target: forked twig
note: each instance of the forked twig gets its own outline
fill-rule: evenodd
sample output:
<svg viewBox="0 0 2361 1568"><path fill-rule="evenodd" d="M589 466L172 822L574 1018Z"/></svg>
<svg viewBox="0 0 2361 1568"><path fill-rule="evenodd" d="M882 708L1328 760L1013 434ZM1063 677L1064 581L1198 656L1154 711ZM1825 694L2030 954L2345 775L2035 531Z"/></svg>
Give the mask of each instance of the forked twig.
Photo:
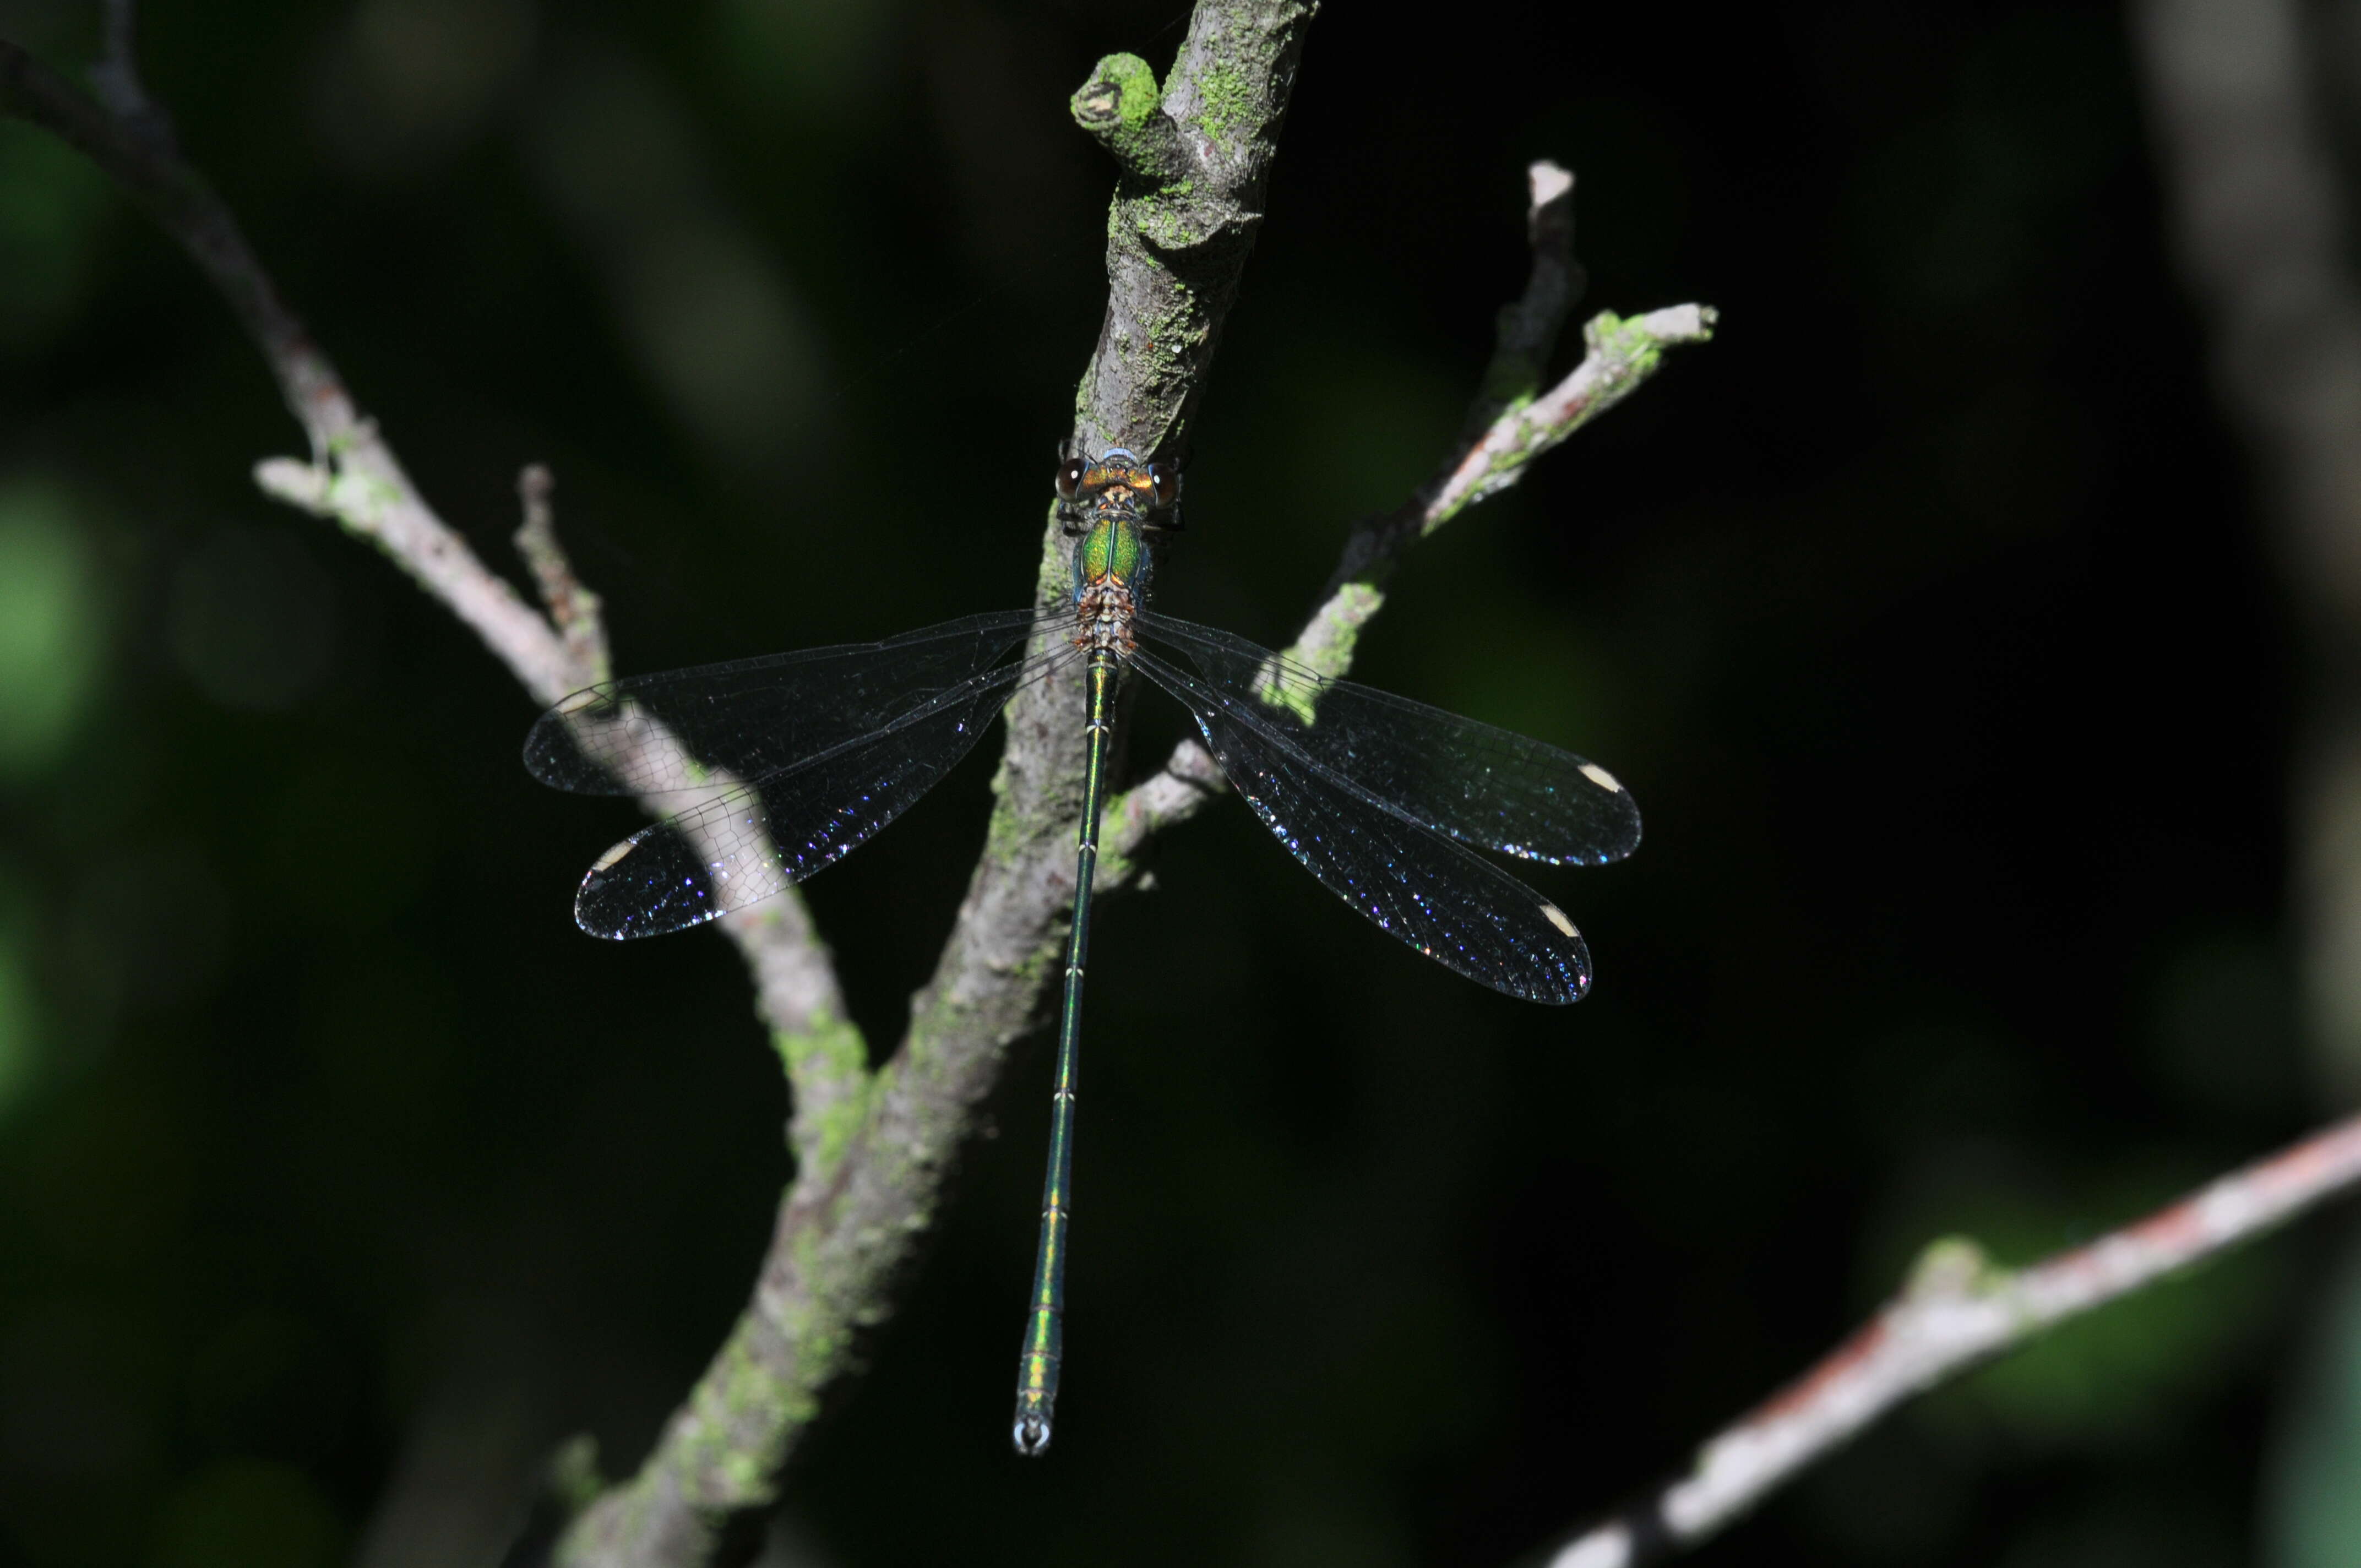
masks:
<svg viewBox="0 0 2361 1568"><path fill-rule="evenodd" d="M580 589L548 522L535 528L529 499L524 547L551 609L546 618L488 565L419 494L376 423L365 416L331 360L284 300L225 203L178 148L164 115L144 92L131 54L133 15L130 0L106 0L106 56L93 71L97 101L13 42L0 38L0 110L42 126L82 151L137 199L212 280L259 350L312 447L311 459L269 458L256 466L256 482L269 495L333 521L375 546L483 641L536 704L546 704L606 677L605 642L594 596ZM834 978L798 900L791 896L722 922L755 977L762 1014L789 1063L809 1062L808 1075L841 1059L845 1012ZM842 1097L838 1084L814 1085L818 1098Z"/></svg>
<svg viewBox="0 0 2361 1568"><path fill-rule="evenodd" d="M1408 549L1480 501L1516 484L1534 461L1630 394L1663 367L1666 349L1709 340L1718 314L1712 307L1684 303L1625 321L1604 312L1586 324L1584 359L1544 393L1540 381L1580 286L1581 271L1572 254L1574 174L1546 159L1530 166L1528 222L1533 263L1524 291L1499 312L1495 350L1468 410L1461 440L1435 477L1400 507L1360 521L1350 532L1323 598L1284 656L1320 675L1339 677L1350 667L1360 630L1384 607L1384 586ZM1108 804L1100 883L1136 876L1136 857L1150 838L1193 815L1224 787L1217 766L1195 739L1183 739L1159 772Z"/></svg>

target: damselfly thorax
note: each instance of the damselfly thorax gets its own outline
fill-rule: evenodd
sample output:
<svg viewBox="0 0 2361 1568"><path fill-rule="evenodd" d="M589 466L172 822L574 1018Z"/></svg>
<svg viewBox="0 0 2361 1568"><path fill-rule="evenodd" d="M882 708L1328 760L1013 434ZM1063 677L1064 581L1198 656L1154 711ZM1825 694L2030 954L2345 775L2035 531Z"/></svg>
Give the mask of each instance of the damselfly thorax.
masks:
<svg viewBox="0 0 2361 1568"><path fill-rule="evenodd" d="M1173 470L1143 462L1128 451L1115 447L1092 461L1071 456L1060 466L1057 485L1063 532L1074 538L1073 577L1076 609L1075 646L1133 652L1132 621L1145 598L1152 558L1148 535L1179 529L1179 479Z"/></svg>

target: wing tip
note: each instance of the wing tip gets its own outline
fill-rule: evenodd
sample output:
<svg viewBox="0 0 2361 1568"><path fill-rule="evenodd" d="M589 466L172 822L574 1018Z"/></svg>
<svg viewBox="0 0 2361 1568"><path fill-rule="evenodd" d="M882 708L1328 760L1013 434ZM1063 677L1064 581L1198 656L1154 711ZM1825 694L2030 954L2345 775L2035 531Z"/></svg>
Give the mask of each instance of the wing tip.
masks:
<svg viewBox="0 0 2361 1568"><path fill-rule="evenodd" d="M1588 949L1573 920L1560 908L1548 899L1537 899L1540 912L1553 927L1572 944L1564 972L1572 984L1565 993L1552 995L1532 995L1531 999L1554 1005L1569 1005L1584 999L1590 988L1593 977Z"/></svg>
<svg viewBox="0 0 2361 1568"><path fill-rule="evenodd" d="M621 941L648 933L633 928L629 917L618 925L599 905L607 888L607 879L595 868L578 886L573 911L577 928L587 935L604 940Z"/></svg>
<svg viewBox="0 0 2361 1568"><path fill-rule="evenodd" d="M594 862L579 884L573 905L577 927L586 934L604 940L623 941L682 929L717 916L722 910L703 900L687 919L679 919L669 896L648 907L634 900L620 916L608 905L630 873L617 874L614 868L629 861L652 830L644 830L609 848ZM653 918L660 915L672 915L673 919Z"/></svg>

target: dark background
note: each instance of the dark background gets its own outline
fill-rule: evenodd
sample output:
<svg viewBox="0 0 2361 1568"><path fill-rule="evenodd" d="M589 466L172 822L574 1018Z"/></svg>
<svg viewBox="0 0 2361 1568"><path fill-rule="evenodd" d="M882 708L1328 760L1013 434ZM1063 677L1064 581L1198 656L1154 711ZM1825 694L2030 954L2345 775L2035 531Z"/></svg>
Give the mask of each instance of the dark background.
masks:
<svg viewBox="0 0 2361 1568"><path fill-rule="evenodd" d="M1521 1006L1418 961L1337 906L1231 804L1161 845L1155 893L1108 906L1094 948L1068 1383L1049 1461L1012 1458L1005 1426L1046 1128L1047 1052L1027 1052L873 1371L794 1470L776 1563L1504 1564L1659 1475L1865 1316L1932 1237L1962 1231L2021 1262L2118 1223L2312 1118L2285 957L2281 794L2299 655L2160 231L2159 197L2118 13L2104 5L1772 5L1724 15L1468 0L1422 26L1344 4L1314 24L1254 257L1202 408L1186 537L1159 576L1165 608L1277 643L1293 634L1356 515L1399 500L1444 452L1523 266L1522 165L1545 155L1576 167L1587 312L1710 302L1722 334L1409 562L1356 674L1598 757L1634 788L1649 837L1626 865L1533 878L1584 925L1599 978L1577 1010ZM612 948L572 929L570 891L630 810L541 792L516 762L531 707L482 649L373 553L258 496L249 465L301 447L256 355L183 258L73 155L11 123L0 151L0 1563L280 1568L423 1561L419 1519L502 1513L566 1432L593 1431L610 1472L631 1465L742 1302L785 1171L782 1088L733 953L709 934ZM691 0L659 7L485 0L149 0L148 80L434 504L505 570L521 463L555 469L561 527L632 672L873 636L1027 599L1053 460L1099 321L1107 166L1064 108L1102 51L1171 60L1179 4ZM2319 1223L2103 1315L1909 1410L1697 1557L1711 1564L2293 1564L2279 1477L2307 1458L2283 1432L2334 1228ZM991 762L981 754L876 844L808 888L863 1027L883 1049L931 966L978 848ZM4 29L73 70L92 56L94 6L10 0ZM1177 722L1153 699L1133 755L1160 758Z"/></svg>

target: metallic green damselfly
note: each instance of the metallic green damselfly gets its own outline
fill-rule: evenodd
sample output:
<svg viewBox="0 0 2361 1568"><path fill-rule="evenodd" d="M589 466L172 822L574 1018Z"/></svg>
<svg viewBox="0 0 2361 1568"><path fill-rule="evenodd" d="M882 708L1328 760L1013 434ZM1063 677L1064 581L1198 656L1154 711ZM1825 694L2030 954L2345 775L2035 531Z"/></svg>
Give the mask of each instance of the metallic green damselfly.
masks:
<svg viewBox="0 0 2361 1568"><path fill-rule="evenodd" d="M1047 1449L1060 1370L1078 1053L1093 887L1118 679L1136 669L1182 703L1232 786L1304 867L1378 927L1460 974L1508 994L1546 1003L1572 1003L1588 989L1590 957L1574 924L1557 906L1472 850L1547 862L1599 864L1627 856L1640 841L1639 812L1620 782L1599 766L1546 744L1301 667L1242 638L1145 609L1155 540L1178 524L1178 477L1116 449L1063 464L1056 483L1064 529L1076 541L1070 607L975 616L871 644L834 647L609 682L572 696L543 716L525 743L533 776L561 790L678 800L680 807L600 856L577 893L577 922L589 934L622 939L678 930L774 894L840 858L894 819L968 751L1017 688L1080 670L1087 685L1083 788L1056 1067L1052 1129L1033 1289L1021 1351L1013 1442L1027 1455Z"/></svg>

